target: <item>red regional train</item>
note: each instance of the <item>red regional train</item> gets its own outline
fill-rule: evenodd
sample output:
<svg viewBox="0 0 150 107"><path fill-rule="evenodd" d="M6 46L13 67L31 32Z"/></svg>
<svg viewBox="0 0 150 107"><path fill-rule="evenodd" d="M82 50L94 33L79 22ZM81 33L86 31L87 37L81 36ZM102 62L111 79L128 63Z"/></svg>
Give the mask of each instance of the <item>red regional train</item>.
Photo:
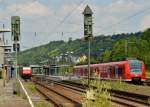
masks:
<svg viewBox="0 0 150 107"><path fill-rule="evenodd" d="M25 79L30 79L32 75L32 71L31 67L23 67L19 72L20 76Z"/></svg>
<svg viewBox="0 0 150 107"><path fill-rule="evenodd" d="M146 79L145 66L144 62L136 59L128 59L124 61L112 62L107 63L91 64L90 67L91 72L90 76L93 78L97 77L95 78L108 79L115 80L132 81L137 81L144 82ZM78 65L80 66L75 66L74 69L74 75L78 76L87 77L88 75L88 65Z"/></svg>

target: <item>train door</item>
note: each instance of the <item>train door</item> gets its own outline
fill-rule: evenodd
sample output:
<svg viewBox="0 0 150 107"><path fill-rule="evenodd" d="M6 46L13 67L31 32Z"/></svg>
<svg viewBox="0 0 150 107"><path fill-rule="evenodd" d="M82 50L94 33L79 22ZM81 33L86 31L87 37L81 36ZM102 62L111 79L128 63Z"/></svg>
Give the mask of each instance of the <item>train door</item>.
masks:
<svg viewBox="0 0 150 107"><path fill-rule="evenodd" d="M125 69L123 65L117 66L119 65L115 66L115 71L116 79L123 79L123 77L124 69Z"/></svg>
<svg viewBox="0 0 150 107"><path fill-rule="evenodd" d="M110 66L110 77L111 79L115 79L115 67L114 66Z"/></svg>
<svg viewBox="0 0 150 107"><path fill-rule="evenodd" d="M119 66L118 71L118 79L122 79L122 70L123 70L122 66Z"/></svg>
<svg viewBox="0 0 150 107"><path fill-rule="evenodd" d="M115 68L115 78L118 79L118 65L116 65Z"/></svg>
<svg viewBox="0 0 150 107"><path fill-rule="evenodd" d="M119 76L120 74L119 78L121 79L124 79L125 77L125 65L121 65L121 66L119 70Z"/></svg>

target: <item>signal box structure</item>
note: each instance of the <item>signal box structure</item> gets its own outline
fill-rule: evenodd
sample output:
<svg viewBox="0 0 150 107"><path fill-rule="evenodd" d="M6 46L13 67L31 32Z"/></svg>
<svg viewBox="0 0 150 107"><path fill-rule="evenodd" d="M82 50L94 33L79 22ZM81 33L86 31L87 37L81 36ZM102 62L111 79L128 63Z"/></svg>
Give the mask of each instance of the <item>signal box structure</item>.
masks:
<svg viewBox="0 0 150 107"><path fill-rule="evenodd" d="M20 43L19 45L20 37L20 17L18 16L12 16L11 19L11 26L12 38L13 42L14 40L13 47L13 51L18 51L19 53L20 49Z"/></svg>
<svg viewBox="0 0 150 107"><path fill-rule="evenodd" d="M12 33L12 37L13 41L19 41L20 37L20 17L18 16L12 16L11 19L11 25Z"/></svg>
<svg viewBox="0 0 150 107"><path fill-rule="evenodd" d="M93 36L92 33L93 32L92 27L92 23L93 25L92 20L92 15L93 13L90 7L87 5L83 12L84 18L84 36L86 40L91 38Z"/></svg>

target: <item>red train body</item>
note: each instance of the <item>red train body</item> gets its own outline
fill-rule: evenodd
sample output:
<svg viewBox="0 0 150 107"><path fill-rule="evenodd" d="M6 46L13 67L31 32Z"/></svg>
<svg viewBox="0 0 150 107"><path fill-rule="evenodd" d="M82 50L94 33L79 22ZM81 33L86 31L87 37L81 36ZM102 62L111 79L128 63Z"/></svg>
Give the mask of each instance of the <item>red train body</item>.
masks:
<svg viewBox="0 0 150 107"><path fill-rule="evenodd" d="M31 67L24 67L20 70L20 74L22 78L27 79L31 78L32 74L32 70Z"/></svg>
<svg viewBox="0 0 150 107"><path fill-rule="evenodd" d="M120 79L124 81L138 81L136 80L141 81L145 81L146 79L145 66L143 62L144 61L140 61L136 59L131 59L133 60L129 60L116 62L103 63L97 64L91 64L90 67L91 74L90 75L91 77L105 79L120 80ZM84 77L88 76L88 65L78 65L80 66L75 66L74 69L74 75L79 76L86 76Z"/></svg>

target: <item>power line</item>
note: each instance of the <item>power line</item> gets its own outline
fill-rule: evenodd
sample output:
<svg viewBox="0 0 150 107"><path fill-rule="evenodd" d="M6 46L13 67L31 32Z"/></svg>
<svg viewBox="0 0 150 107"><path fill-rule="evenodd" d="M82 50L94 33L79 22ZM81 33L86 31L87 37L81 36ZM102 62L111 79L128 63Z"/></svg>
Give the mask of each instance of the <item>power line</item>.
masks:
<svg viewBox="0 0 150 107"><path fill-rule="evenodd" d="M115 26L122 23L122 22L126 22L125 21L130 19L136 16L138 16L138 15L147 11L150 9L150 7L143 9L138 12L137 12L134 14L129 16L122 19L116 23L102 29L100 30L107 30L113 28L113 26ZM101 32L96 33L99 34Z"/></svg>
<svg viewBox="0 0 150 107"><path fill-rule="evenodd" d="M67 18L71 16L73 12L77 9L83 4L85 0L83 0L74 8L64 17L62 21L60 21L60 23L54 27L51 33L51 34L55 33L53 32L57 30L55 29L57 29L65 22Z"/></svg>

